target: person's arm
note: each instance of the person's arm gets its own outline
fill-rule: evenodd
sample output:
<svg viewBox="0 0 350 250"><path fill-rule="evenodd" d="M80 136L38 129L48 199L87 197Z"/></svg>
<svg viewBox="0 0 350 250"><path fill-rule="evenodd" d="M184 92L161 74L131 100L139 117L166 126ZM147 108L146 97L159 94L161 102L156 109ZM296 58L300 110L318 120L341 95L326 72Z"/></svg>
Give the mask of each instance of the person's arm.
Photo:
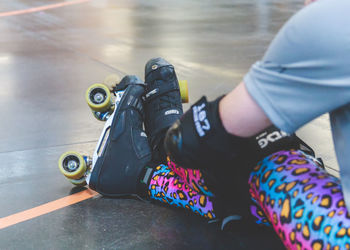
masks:
<svg viewBox="0 0 350 250"><path fill-rule="evenodd" d="M236 136L245 137L249 137L254 135L273 124L271 122L268 118L263 111L258 105L252 98L248 92L243 81L240 84L222 99L219 104L219 114L223 125L227 132Z"/></svg>

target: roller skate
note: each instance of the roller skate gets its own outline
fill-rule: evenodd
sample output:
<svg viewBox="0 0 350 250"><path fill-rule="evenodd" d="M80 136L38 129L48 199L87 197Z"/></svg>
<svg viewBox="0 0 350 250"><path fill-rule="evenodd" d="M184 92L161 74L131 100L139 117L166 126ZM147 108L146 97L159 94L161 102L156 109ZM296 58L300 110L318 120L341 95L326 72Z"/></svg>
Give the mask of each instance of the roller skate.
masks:
<svg viewBox="0 0 350 250"><path fill-rule="evenodd" d="M68 152L63 154L59 160L59 167L62 173L75 185L84 185L86 183L93 189L103 195L115 197L126 195L134 195L139 193L139 183L140 177L144 172L145 166L151 161L151 153L146 134L143 128L143 119L144 113L142 99L145 89L145 85L140 79L135 76L126 76L117 84L113 88L109 88L104 84L94 84L86 91L86 100L94 115L98 119L106 122L92 157L83 156L75 152Z"/></svg>
<svg viewBox="0 0 350 250"><path fill-rule="evenodd" d="M144 98L145 116L145 128L149 138L150 145L152 149L154 162L166 163L166 155L163 146L164 137L167 130L183 113L182 102L188 102L188 92L187 81L178 81L173 65L162 58L153 58L146 63L145 70L145 76L146 90Z"/></svg>

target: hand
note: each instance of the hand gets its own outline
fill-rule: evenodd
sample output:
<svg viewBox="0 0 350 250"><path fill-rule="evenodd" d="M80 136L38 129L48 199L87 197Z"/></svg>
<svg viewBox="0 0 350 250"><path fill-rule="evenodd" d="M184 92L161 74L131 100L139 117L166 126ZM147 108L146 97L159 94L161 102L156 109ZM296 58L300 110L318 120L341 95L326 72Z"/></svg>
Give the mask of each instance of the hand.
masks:
<svg viewBox="0 0 350 250"><path fill-rule="evenodd" d="M231 135L225 130L221 122L218 112L218 105L222 97L219 98L212 102L208 102L204 96L192 106L190 110L185 113L168 131L165 138L165 149L168 155L174 162L186 168L208 169L233 162L245 148L246 141L242 138Z"/></svg>

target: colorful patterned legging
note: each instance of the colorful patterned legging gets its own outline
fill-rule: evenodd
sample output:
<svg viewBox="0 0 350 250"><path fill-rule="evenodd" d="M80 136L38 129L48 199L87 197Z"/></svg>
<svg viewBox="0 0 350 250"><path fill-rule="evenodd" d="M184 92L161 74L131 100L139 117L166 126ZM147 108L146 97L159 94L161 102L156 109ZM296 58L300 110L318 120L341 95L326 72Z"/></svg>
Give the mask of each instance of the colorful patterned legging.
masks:
<svg viewBox="0 0 350 250"><path fill-rule="evenodd" d="M172 162L168 161L168 165L160 165L156 168L150 183L148 194L153 199L172 205L179 207L183 207L191 210L195 213L209 219L213 219L216 217L213 206L214 195L209 191L204 182L202 174L199 170L191 169L185 169L177 166Z"/></svg>
<svg viewBox="0 0 350 250"><path fill-rule="evenodd" d="M305 154L301 151L291 151L277 152L263 159L255 168L250 175L249 179L250 193L255 205L251 205L251 212L257 219L257 223L271 225L287 248L294 249L350 249L350 215L346 209L340 184L338 179L326 173L314 158ZM172 205L189 209L195 213L210 219L216 218L215 209L215 196L209 191L199 170L184 169L171 162L167 165L161 165L156 168L149 187L149 196L153 199Z"/></svg>

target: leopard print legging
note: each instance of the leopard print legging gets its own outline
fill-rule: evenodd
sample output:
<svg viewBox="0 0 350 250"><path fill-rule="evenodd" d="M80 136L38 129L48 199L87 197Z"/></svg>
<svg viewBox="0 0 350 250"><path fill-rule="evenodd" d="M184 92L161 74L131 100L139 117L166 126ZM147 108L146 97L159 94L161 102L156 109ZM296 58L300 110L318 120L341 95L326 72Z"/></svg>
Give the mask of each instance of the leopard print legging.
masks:
<svg viewBox="0 0 350 250"><path fill-rule="evenodd" d="M265 158L256 166L250 175L249 184L251 197L254 202L251 206L251 212L256 218L257 223L272 226L288 249L350 249L350 215L346 209L340 183L338 179L330 175L322 168L314 158L305 154L301 151L280 151ZM167 165L159 165L154 172L149 188L149 196L153 199L172 205L186 208L208 219L213 219L217 217L215 209L215 195L209 191L199 170L184 169L169 161Z"/></svg>

